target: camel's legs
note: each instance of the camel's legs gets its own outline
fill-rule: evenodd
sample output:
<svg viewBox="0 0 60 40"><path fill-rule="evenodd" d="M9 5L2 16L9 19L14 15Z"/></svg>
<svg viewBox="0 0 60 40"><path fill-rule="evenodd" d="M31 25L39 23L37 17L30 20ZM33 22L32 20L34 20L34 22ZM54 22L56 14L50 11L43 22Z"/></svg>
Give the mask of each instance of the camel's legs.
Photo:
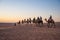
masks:
<svg viewBox="0 0 60 40"><path fill-rule="evenodd" d="M54 23L48 23L48 28L52 28L53 24Z"/></svg>
<svg viewBox="0 0 60 40"><path fill-rule="evenodd" d="M47 24L48 28L50 27L50 23Z"/></svg>
<svg viewBox="0 0 60 40"><path fill-rule="evenodd" d="M52 28L53 27L53 23L52 22L50 27Z"/></svg>
<svg viewBox="0 0 60 40"><path fill-rule="evenodd" d="M56 25L55 24L54 22L53 25L54 29Z"/></svg>
<svg viewBox="0 0 60 40"><path fill-rule="evenodd" d="M41 22L41 26L43 26L43 22Z"/></svg>
<svg viewBox="0 0 60 40"><path fill-rule="evenodd" d="M49 28L54 27L55 29L55 23L49 23L47 24L48 28L51 27Z"/></svg>

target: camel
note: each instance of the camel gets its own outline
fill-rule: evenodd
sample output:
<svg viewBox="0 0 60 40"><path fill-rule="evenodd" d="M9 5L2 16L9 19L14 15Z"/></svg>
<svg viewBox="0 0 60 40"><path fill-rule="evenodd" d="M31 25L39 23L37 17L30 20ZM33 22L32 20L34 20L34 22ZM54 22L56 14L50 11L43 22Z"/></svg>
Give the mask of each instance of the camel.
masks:
<svg viewBox="0 0 60 40"><path fill-rule="evenodd" d="M52 16L50 16L50 17L47 21L46 17L45 20L47 23L48 28L54 26L55 29L55 22L52 18Z"/></svg>
<svg viewBox="0 0 60 40"><path fill-rule="evenodd" d="M29 19L27 19L27 23L29 23Z"/></svg>
<svg viewBox="0 0 60 40"><path fill-rule="evenodd" d="M36 18L34 17L32 21L34 23L36 23Z"/></svg>
<svg viewBox="0 0 60 40"><path fill-rule="evenodd" d="M31 23L31 18L29 18L29 23Z"/></svg>
<svg viewBox="0 0 60 40"><path fill-rule="evenodd" d="M43 22L42 17L38 18L40 17L37 17L37 21L38 25L42 26L43 24Z"/></svg>

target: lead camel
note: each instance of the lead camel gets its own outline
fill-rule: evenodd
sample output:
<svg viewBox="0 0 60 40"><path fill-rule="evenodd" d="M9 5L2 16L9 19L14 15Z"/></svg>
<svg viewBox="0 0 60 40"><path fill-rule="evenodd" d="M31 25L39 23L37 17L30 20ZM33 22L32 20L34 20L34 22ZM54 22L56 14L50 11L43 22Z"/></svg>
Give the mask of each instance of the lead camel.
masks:
<svg viewBox="0 0 60 40"><path fill-rule="evenodd" d="M46 17L45 20L47 23L48 28L51 27L49 28L54 27L55 29L55 22L52 18L52 17L51 15L47 21Z"/></svg>

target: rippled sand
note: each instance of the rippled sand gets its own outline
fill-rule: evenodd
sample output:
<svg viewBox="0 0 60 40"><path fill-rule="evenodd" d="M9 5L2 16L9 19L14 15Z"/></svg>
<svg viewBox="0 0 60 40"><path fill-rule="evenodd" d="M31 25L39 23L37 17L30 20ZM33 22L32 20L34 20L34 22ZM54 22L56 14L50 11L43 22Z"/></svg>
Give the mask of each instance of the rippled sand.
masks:
<svg viewBox="0 0 60 40"><path fill-rule="evenodd" d="M17 26L12 26L8 27L10 26L0 27L0 40L60 40L60 26L57 25L56 28L48 28L47 26L43 26L41 27L37 26L34 24L22 24L18 25L17 23Z"/></svg>

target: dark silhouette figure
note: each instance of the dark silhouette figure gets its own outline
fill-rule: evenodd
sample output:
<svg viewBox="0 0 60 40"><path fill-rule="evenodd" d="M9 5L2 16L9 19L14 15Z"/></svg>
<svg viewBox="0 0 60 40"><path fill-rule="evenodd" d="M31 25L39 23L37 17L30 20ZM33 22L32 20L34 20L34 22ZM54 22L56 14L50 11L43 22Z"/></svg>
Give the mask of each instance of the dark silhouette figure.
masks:
<svg viewBox="0 0 60 40"><path fill-rule="evenodd" d="M52 20L52 16L50 16L48 20L45 18L46 23L47 21L48 28L54 26L55 28L55 23L53 19Z"/></svg>
<svg viewBox="0 0 60 40"><path fill-rule="evenodd" d="M43 24L42 17L41 16L39 17L41 18L37 17L37 22L41 27Z"/></svg>
<svg viewBox="0 0 60 40"><path fill-rule="evenodd" d="M31 23L31 18L29 18L29 23Z"/></svg>
<svg viewBox="0 0 60 40"><path fill-rule="evenodd" d="M14 26L16 26L16 23L14 23Z"/></svg>
<svg viewBox="0 0 60 40"><path fill-rule="evenodd" d="M27 19L27 23L29 23L29 19Z"/></svg>
<svg viewBox="0 0 60 40"><path fill-rule="evenodd" d="M36 23L36 20L34 16L33 21L33 23Z"/></svg>
<svg viewBox="0 0 60 40"><path fill-rule="evenodd" d="M43 26L43 21L41 15L40 18L40 22Z"/></svg>
<svg viewBox="0 0 60 40"><path fill-rule="evenodd" d="M17 23L20 24L20 21Z"/></svg>
<svg viewBox="0 0 60 40"><path fill-rule="evenodd" d="M24 23L23 19L22 21L22 25Z"/></svg>
<svg viewBox="0 0 60 40"><path fill-rule="evenodd" d="M38 16L37 19L37 23L40 24L40 20Z"/></svg>
<svg viewBox="0 0 60 40"><path fill-rule="evenodd" d="M26 23L26 19L24 19L24 23Z"/></svg>

